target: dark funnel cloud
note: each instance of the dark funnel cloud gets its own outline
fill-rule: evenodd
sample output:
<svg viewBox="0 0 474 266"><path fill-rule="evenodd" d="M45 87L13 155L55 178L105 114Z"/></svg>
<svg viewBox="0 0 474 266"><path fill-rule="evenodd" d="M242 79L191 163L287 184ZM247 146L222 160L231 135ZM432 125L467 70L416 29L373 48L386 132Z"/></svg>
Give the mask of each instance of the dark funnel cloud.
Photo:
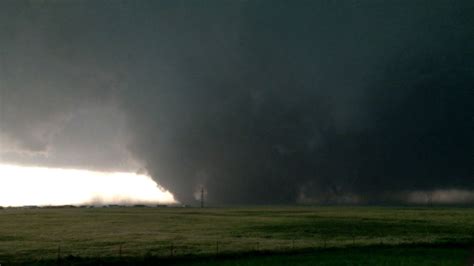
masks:
<svg viewBox="0 0 474 266"><path fill-rule="evenodd" d="M389 196L414 191L449 189L453 191L474 189L473 161L474 41L474 1L462 1L225 1L2 1L0 11L0 93L1 99L0 140L8 145L10 153L33 154L60 151L48 161L37 159L36 163L111 169L114 161L136 160L164 187L172 192L182 202L193 203L201 187L205 188L208 201L219 204L264 203L287 203L305 200L320 202L354 202L369 203L389 200ZM114 148L102 153L93 147L112 146L119 141L127 152L119 152ZM18 163L25 163L26 158L9 156ZM115 128L119 128L125 133L117 135Z"/></svg>

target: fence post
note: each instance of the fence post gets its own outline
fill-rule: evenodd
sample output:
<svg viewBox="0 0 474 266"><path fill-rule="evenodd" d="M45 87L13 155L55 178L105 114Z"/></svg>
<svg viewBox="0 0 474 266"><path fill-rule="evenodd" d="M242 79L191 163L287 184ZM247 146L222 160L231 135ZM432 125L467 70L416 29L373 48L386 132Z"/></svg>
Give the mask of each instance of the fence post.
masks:
<svg viewBox="0 0 474 266"><path fill-rule="evenodd" d="M58 245L57 254L57 258L58 264L60 262L61 256L61 247L62 246Z"/></svg>
<svg viewBox="0 0 474 266"><path fill-rule="evenodd" d="M352 230L351 234L352 240L352 244L354 247L355 243L355 230Z"/></svg>

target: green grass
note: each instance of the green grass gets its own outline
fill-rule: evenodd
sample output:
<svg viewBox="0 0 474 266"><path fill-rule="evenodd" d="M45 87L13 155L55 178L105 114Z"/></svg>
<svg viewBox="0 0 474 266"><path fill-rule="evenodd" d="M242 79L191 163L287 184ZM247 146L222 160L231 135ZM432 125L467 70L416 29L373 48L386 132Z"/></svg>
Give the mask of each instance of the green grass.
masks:
<svg viewBox="0 0 474 266"><path fill-rule="evenodd" d="M141 258L167 258L172 254L173 258L193 256L193 263L216 263L227 265L256 265L298 260L301 265L309 265L317 259L321 265L361 265L356 262L373 260L379 263L365 265L459 265L458 261L467 261L474 236L474 209L467 208L315 207L255 207L251 208L217 208L213 209L181 208L133 208L87 209L79 208L57 209L0 209L0 263L56 261L59 247L62 259L68 256L93 259L115 259L121 255L123 260ZM430 257L440 264L417 264L416 260ZM250 257L226 260L223 256L232 256L236 254L251 254ZM394 263L391 258L397 261L400 254L408 260L403 264ZM410 255L417 248L426 253L424 256ZM205 258L215 257L217 252L221 258L216 262L209 261ZM267 252L281 255L264 256L256 255ZM309 252L296 255L288 254L305 250ZM345 258L355 264L343 264ZM330 263L339 260L339 264Z"/></svg>
<svg viewBox="0 0 474 266"><path fill-rule="evenodd" d="M173 264L176 265L187 265L200 266L206 265L210 266L214 265L233 266L270 265L325 265L323 266L350 265L378 266L387 265L415 265L419 266L438 265L464 265L467 261L468 252L464 249L446 248L413 247L409 248L399 247L381 248L383 247L369 248L348 248L332 250L323 250L305 254L301 254L262 256L253 256L240 258L220 259L212 259L196 261L192 262L184 261Z"/></svg>
<svg viewBox="0 0 474 266"><path fill-rule="evenodd" d="M362 265L366 266L395 265L414 265L418 266L429 265L464 265L468 262L467 258L469 254L468 250L464 248L448 247L408 247L404 246L388 247L357 247L335 248L314 250L310 252L295 251L283 253L263 253L257 252L240 254L199 257L192 256L176 257L158 257L154 256L132 257L103 257L85 258L68 256L59 260L55 259L31 261L27 261L28 265L34 265L38 266L47 265L151 265L199 266L206 265L242 266L263 265L320 265L324 266L341 265ZM473 265L471 262L467 265Z"/></svg>

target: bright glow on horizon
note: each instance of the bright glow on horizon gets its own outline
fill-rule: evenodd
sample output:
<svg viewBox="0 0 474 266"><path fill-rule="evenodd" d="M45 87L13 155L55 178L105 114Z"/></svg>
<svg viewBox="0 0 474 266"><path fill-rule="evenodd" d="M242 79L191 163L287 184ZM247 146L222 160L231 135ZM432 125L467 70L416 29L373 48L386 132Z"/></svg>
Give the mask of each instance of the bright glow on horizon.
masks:
<svg viewBox="0 0 474 266"><path fill-rule="evenodd" d="M68 169L36 167L30 167L0 164L0 206L57 205L76 205L89 204L93 205L114 204L142 204L175 203L173 195L160 187L149 176L132 173L119 172L114 173Z"/></svg>

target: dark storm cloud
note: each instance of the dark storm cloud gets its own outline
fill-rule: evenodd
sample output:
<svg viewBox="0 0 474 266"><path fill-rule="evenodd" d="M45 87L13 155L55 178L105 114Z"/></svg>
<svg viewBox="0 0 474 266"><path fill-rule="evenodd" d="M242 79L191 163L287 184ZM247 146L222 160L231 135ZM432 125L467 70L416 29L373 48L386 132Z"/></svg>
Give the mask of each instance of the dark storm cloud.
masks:
<svg viewBox="0 0 474 266"><path fill-rule="evenodd" d="M7 2L2 3L1 30L1 73L2 118L0 122L3 138L17 142L24 150L41 151L55 140L55 131L71 137L68 150L92 138L55 128L65 116L87 106L112 106L124 114L127 122L127 148L165 188L170 189L181 201L192 202L195 189L205 186L209 200L218 203L292 202L302 197L336 202L342 198L355 197L361 202L381 201L387 193L431 189L473 189L472 134L474 67L474 4L469 1L387 1L382 4L371 1L299 1L291 3L284 1L49 1ZM93 130L101 119L91 116L83 127ZM58 164L70 164L83 159L64 155ZM102 146L108 139L97 135L91 142ZM78 154L88 153L79 148Z"/></svg>

